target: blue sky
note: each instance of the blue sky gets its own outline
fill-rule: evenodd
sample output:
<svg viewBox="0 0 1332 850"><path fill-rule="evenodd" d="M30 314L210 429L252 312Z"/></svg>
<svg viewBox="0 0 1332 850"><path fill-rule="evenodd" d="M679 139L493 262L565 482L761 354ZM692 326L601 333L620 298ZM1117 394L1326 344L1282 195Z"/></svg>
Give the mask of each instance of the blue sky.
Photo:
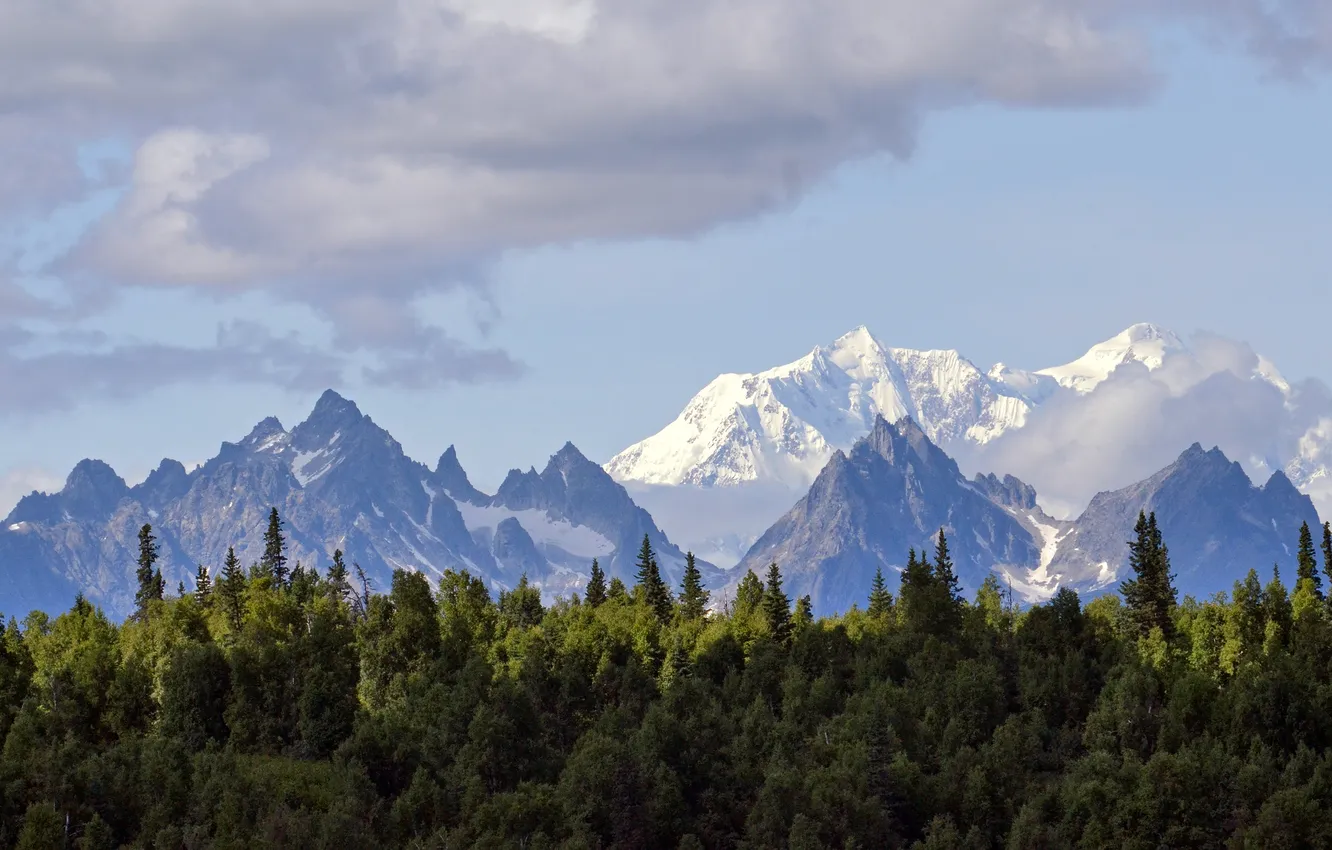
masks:
<svg viewBox="0 0 1332 850"><path fill-rule="evenodd" d="M299 138L257 108L230 127L208 114L131 99L101 106L70 97L99 120L49 123L84 178L60 191L19 186L28 206L0 207L12 278L33 293L64 292L79 314L10 315L0 326L30 333L0 377L18 387L29 358L68 350L113 352L154 343L89 386L87 364L41 370L42 383L68 382L72 406L51 402L38 389L0 390L0 502L61 478L80 457L100 457L134 480L166 456L200 462L268 414L294 426L327 382L352 398L427 464L452 443L479 486L494 487L509 467L539 465L569 438L598 461L660 428L717 372L756 370L788 361L862 323L892 346L957 348L984 368L998 360L1029 369L1062 363L1135 321L1153 321L1186 335L1202 329L1249 342L1292 378L1332 379L1332 168L1332 92L1321 56L1293 75L1234 45L1152 29L1154 89L1119 71L1074 97L1000 94L912 106L913 133L884 130L859 152L859 133L880 133L876 120L835 125L851 142L802 149L807 171L775 188L785 199L747 202L748 182L700 207L693 202L728 180L727 158L663 151L632 165L661 161L661 173L590 195L584 186L532 200L501 227L449 211L432 231L438 197L355 195L333 179L310 180L293 159L271 182L198 204L198 220L240 243L259 245L250 255L189 254L130 214L156 184L145 178L145 138L188 120L236 134L198 160L244 176L250 162L278 162L279 140ZM405 374L319 380L329 351L350 351L353 366L401 358ZM339 213L323 220L317 206L285 208L290 187L303 188ZM447 197L462 204L489 183L449 181ZM215 184L186 182L170 189L192 205ZM310 370L295 378L268 361L288 353ZM217 343L219 322L262 322L262 335L243 324ZM180 375L145 393L134 388L173 368ZM319 162L321 148L304 137L290 148ZM174 351L209 350L187 368ZM729 144L702 121L710 146ZM168 155L201 142L175 138ZM271 217L241 215L262 201ZM374 238L374 252L348 250Z"/></svg>

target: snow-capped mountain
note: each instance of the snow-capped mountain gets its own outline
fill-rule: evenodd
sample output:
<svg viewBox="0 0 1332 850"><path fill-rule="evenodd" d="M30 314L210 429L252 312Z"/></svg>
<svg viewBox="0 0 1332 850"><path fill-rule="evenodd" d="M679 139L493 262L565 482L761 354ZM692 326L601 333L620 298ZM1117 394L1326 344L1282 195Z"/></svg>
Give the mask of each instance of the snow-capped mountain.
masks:
<svg viewBox="0 0 1332 850"><path fill-rule="evenodd" d="M544 473L513 471L497 495L490 497L473 488L451 447L433 470L409 458L396 440L348 400L331 391L322 395L308 419L289 431L275 418L264 419L240 442L223 444L217 456L192 472L168 459L141 484L131 488L104 462L81 461L60 492L24 497L0 528L0 610L21 615L34 607L62 611L79 591L111 613L123 615L132 607L138 529L150 522L162 548L160 566L170 590L183 580L190 587L199 562L217 570L232 545L244 565L259 560L268 511L277 506L285 522L290 560L325 568L335 548L366 570L374 587L387 589L392 570L405 567L437 579L446 569L466 570L485 579L495 591L514 586L524 573L549 597L577 592L585 584L592 559L599 557L608 574L632 582L634 557L645 533L652 540L667 576L675 577L684 556L617 482L570 444L552 457Z"/></svg>
<svg viewBox="0 0 1332 850"><path fill-rule="evenodd" d="M1332 415L1306 432L1295 411L1298 394L1269 361L1249 354L1249 361L1215 363L1168 330L1146 323L1133 325L1064 365L1027 371L1000 363L984 371L954 350L923 351L885 346L863 326L791 363L755 374L723 374L690 400L679 417L656 434L620 452L604 467L683 541L698 550L714 551L718 563L736 559L767 525L750 522L747 509L725 539L707 526L710 500L703 491L721 488L738 489L738 504L761 492L769 504L774 488L783 488L793 505L836 450L848 451L880 414L891 422L909 415L935 443L948 449L972 468L986 469L991 450L1053 409L1067 410L1094 395L1122 367L1162 373L1160 394L1199 384L1218 370L1238 370L1235 376L1275 387L1289 403L1286 429L1295 428L1294 436L1274 436L1248 451L1229 446L1258 475L1282 468L1299 488L1332 504ZM1064 516L1085 504L1086 495L1050 492ZM1011 467L1024 477L1042 478L1038 466ZM1091 488L1122 484L1122 480L1090 483Z"/></svg>

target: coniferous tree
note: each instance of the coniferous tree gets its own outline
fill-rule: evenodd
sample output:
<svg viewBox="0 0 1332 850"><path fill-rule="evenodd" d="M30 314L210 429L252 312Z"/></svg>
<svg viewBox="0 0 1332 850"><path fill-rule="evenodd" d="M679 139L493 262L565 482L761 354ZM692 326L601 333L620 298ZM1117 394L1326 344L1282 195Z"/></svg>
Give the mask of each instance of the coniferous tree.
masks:
<svg viewBox="0 0 1332 850"><path fill-rule="evenodd" d="M212 582L210 574L207 568L202 564L198 564L196 574L195 597L201 607L207 608L211 604L212 586Z"/></svg>
<svg viewBox="0 0 1332 850"><path fill-rule="evenodd" d="M892 602L892 596L887 590L881 566L876 571L869 596L868 612L870 616L878 618L886 617L890 613Z"/></svg>
<svg viewBox="0 0 1332 850"><path fill-rule="evenodd" d="M793 632L798 633L813 622L812 600L810 595L806 594L798 599L792 621Z"/></svg>
<svg viewBox="0 0 1332 850"><path fill-rule="evenodd" d="M1154 512L1150 516L1141 511L1135 527L1135 539L1130 542L1130 565L1135 577L1121 583L1120 590L1130 617L1139 635L1144 637L1155 627L1159 627L1166 637L1170 636L1172 624L1170 613L1176 602L1167 549L1164 544Z"/></svg>
<svg viewBox="0 0 1332 850"><path fill-rule="evenodd" d="M233 631L239 631L244 623L246 578L233 547L229 547L225 561L222 576L218 584L217 593L221 607Z"/></svg>
<svg viewBox="0 0 1332 850"><path fill-rule="evenodd" d="M613 577L608 585L607 596L607 601L615 601L623 603L628 600L629 595L627 587L619 577Z"/></svg>
<svg viewBox="0 0 1332 850"><path fill-rule="evenodd" d="M276 586L285 587L288 581L287 558L285 554L285 539L282 533L282 522L275 506L270 512L267 528L264 535L264 552L260 562L260 570L272 578Z"/></svg>
<svg viewBox="0 0 1332 850"><path fill-rule="evenodd" d="M1306 521L1302 525L1300 530L1297 557L1297 586L1301 581L1309 580L1316 596L1321 599L1323 597L1315 547L1310 527Z"/></svg>
<svg viewBox="0 0 1332 850"><path fill-rule="evenodd" d="M692 552L687 552L685 566L680 597L680 606L681 614L687 619L700 619L705 615L710 597L709 592L703 587L701 573L697 566L696 559Z"/></svg>
<svg viewBox="0 0 1332 850"><path fill-rule="evenodd" d="M136 593L136 617L146 618L149 601L163 599L162 575L154 568L160 552L150 524L146 524L141 527L138 537L139 543L139 554L137 570L138 589Z"/></svg>
<svg viewBox="0 0 1332 850"><path fill-rule="evenodd" d="M664 623L670 621L673 605L670 592L661 577L659 567L648 536L645 533L637 564L637 576L638 588L643 600L654 612L660 621Z"/></svg>
<svg viewBox="0 0 1332 850"><path fill-rule="evenodd" d="M1332 522L1325 522L1323 528L1322 552L1323 556L1323 564L1324 572L1329 576L1329 590L1332 590ZM1331 595L1328 599L1332 599Z"/></svg>
<svg viewBox="0 0 1332 850"><path fill-rule="evenodd" d="M944 530L940 528L937 539L934 569L936 580L954 603L962 600L961 588L949 550Z"/></svg>
<svg viewBox="0 0 1332 850"><path fill-rule="evenodd" d="M344 560L342 549L337 549L333 554L333 560L328 572L325 584L327 595L339 603L347 602L351 589L348 570Z"/></svg>
<svg viewBox="0 0 1332 850"><path fill-rule="evenodd" d="M763 607L770 634L777 643L785 644L789 642L792 627L791 620L790 600L782 589L782 577L777 562L772 562L768 570L766 585L763 597Z"/></svg>
<svg viewBox="0 0 1332 850"><path fill-rule="evenodd" d="M598 560L594 557L591 569L591 575L586 587L586 602L593 607L598 607L607 600L607 586L604 572L599 565Z"/></svg>

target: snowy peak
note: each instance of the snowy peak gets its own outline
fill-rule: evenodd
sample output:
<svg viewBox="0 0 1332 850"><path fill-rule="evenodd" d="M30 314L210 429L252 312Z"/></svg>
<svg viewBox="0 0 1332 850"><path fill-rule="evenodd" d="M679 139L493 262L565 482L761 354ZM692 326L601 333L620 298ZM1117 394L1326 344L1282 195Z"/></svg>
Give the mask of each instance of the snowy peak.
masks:
<svg viewBox="0 0 1332 850"><path fill-rule="evenodd" d="M623 451L605 466L616 480L663 485L736 486L756 480L774 481L795 488L806 488L836 449L847 450L872 429L877 416L893 423L909 415L935 444L962 439L984 442L1024 422L1033 403L1015 388L989 377L955 350L920 351L885 346L863 325L791 363L754 374L722 374L691 400L679 417L655 435Z"/></svg>
<svg viewBox="0 0 1332 850"><path fill-rule="evenodd" d="M1119 366L1132 362L1142 363L1149 370L1158 369L1171 354L1188 350L1182 340L1172 332L1148 323L1138 323L1109 339L1094 346L1082 357L1065 365L1041 370L1035 374L1051 377L1061 385L1081 393L1088 393L1108 378Z"/></svg>

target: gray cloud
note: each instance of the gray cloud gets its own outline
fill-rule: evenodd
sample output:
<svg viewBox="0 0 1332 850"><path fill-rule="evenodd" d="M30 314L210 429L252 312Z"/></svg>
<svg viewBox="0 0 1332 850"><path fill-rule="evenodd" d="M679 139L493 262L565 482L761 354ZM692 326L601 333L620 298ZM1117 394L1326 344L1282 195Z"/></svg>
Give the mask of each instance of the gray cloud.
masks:
<svg viewBox="0 0 1332 850"><path fill-rule="evenodd" d="M1088 395L1059 394L1036 410L1026 425L980 448L958 449L960 462L968 469L1011 473L1034 485L1048 511L1066 516L1077 515L1098 489L1116 489L1146 478L1168 464L1196 440L1208 448L1216 445L1261 483L1287 459L1300 456L1301 439L1332 413L1332 395L1322 383L1310 380L1284 393L1270 382L1253 377L1261 361L1247 345L1201 334L1192 342L1190 352L1170 356L1156 372L1136 363L1126 364Z"/></svg>
<svg viewBox="0 0 1332 850"><path fill-rule="evenodd" d="M41 178L20 177L12 196L50 199L70 192L68 167L42 167L55 139L128 136L137 147L127 196L56 269L88 302L119 286L184 287L219 298L254 289L313 306L352 347L381 356L375 377L408 382L513 375L517 368L498 352L474 351L416 323L405 306L424 294L468 284L491 259L509 249L580 240L686 235L787 204L842 162L882 153L907 158L920 121L932 111L976 102L1031 107L1120 103L1145 97L1157 82L1148 30L1170 17L1247 48L1286 74L1325 64L1332 42L1327 5L1306 0L816 0L291 0L69 0L10 0L0 7L0 116L0 154L30 162Z"/></svg>

